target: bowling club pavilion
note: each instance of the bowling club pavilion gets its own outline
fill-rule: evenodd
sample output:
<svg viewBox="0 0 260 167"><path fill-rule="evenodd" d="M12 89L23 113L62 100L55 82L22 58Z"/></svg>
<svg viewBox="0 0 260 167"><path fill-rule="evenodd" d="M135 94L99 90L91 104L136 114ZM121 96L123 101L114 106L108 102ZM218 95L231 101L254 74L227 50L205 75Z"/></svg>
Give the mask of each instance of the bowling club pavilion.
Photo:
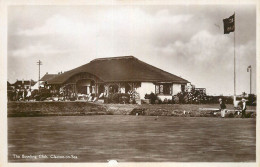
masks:
<svg viewBox="0 0 260 167"><path fill-rule="evenodd" d="M51 89L56 91L63 90L66 95L70 96L87 95L91 94L92 96L99 97L102 95L106 97L110 94L117 93L128 93L131 91L135 91L139 95L139 99L144 99L145 94L149 94L152 92L158 95L162 100L166 98L168 99L172 99L172 96L182 91L184 91L188 81L182 78L175 75L162 70L158 68L148 64L132 56L124 56L120 57L101 58L95 59L84 65L78 67L69 71L50 77L47 81L47 85L49 85ZM43 76L46 78L48 76Z"/></svg>

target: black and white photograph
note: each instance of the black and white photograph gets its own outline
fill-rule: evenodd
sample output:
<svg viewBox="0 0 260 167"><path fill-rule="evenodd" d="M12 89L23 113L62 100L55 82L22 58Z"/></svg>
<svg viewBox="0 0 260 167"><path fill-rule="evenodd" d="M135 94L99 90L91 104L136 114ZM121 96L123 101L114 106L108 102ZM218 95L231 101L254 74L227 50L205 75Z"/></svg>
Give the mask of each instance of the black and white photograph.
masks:
<svg viewBox="0 0 260 167"><path fill-rule="evenodd" d="M65 4L14 4L6 6L6 63L6 78L1 79L5 85L6 127L6 158L8 164L23 163L96 163L108 166L119 166L125 163L224 163L235 163L241 166L257 166L256 128L257 122L257 10L256 0L249 3L209 4L189 3L137 3L113 1L115 3Z"/></svg>

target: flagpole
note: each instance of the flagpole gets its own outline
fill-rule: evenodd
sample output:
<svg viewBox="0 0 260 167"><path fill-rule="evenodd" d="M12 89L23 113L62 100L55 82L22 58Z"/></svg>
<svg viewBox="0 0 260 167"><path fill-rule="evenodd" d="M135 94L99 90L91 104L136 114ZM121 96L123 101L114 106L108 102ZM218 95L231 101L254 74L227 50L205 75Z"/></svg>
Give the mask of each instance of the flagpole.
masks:
<svg viewBox="0 0 260 167"><path fill-rule="evenodd" d="M252 72L252 67L250 65L250 94L252 94L252 88L251 83L252 85L251 78L252 80L252 75L251 70Z"/></svg>
<svg viewBox="0 0 260 167"><path fill-rule="evenodd" d="M236 98L236 63L235 48L235 11L234 14L234 104L235 106Z"/></svg>
<svg viewBox="0 0 260 167"><path fill-rule="evenodd" d="M230 32L234 32L234 96L233 101L234 99L233 103L235 108L237 104L236 103L236 62L235 47L236 43L235 42L235 11L234 14L228 18L223 19L224 27L224 34L229 34Z"/></svg>

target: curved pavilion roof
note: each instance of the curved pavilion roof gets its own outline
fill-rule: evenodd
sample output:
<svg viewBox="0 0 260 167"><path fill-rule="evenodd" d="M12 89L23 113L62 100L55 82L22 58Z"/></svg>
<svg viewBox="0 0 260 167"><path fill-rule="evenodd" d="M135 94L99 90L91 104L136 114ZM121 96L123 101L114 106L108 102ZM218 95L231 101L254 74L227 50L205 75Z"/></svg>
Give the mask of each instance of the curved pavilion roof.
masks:
<svg viewBox="0 0 260 167"><path fill-rule="evenodd" d="M102 58L95 59L90 62L86 64L71 70L58 75L48 81L49 84L64 84L71 77L77 74L85 72L94 75L100 79L105 82L133 82L137 81L146 82L167 82L178 83L182 84L183 83L188 83L189 81L155 67L139 60L132 56L124 56L120 57Z"/></svg>
<svg viewBox="0 0 260 167"><path fill-rule="evenodd" d="M48 81L58 75L59 74L50 74L46 73L40 80L41 81Z"/></svg>

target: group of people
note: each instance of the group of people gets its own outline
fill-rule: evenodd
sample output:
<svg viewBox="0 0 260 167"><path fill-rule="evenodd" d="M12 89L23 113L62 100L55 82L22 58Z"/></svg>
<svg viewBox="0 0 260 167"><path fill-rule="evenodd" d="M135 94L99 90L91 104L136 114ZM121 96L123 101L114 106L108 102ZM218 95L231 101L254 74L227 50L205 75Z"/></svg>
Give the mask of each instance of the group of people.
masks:
<svg viewBox="0 0 260 167"><path fill-rule="evenodd" d="M19 101L30 100L32 94L31 90L27 90L19 89L18 90L14 89L14 90L8 92L8 101Z"/></svg>
<svg viewBox="0 0 260 167"><path fill-rule="evenodd" d="M242 110L242 114L241 118L245 118L246 116L246 108L247 110L246 105L246 100L243 98L239 104L240 109ZM221 117L225 117L225 114L227 110L226 111L226 106L223 100L220 98L219 101L220 105Z"/></svg>

